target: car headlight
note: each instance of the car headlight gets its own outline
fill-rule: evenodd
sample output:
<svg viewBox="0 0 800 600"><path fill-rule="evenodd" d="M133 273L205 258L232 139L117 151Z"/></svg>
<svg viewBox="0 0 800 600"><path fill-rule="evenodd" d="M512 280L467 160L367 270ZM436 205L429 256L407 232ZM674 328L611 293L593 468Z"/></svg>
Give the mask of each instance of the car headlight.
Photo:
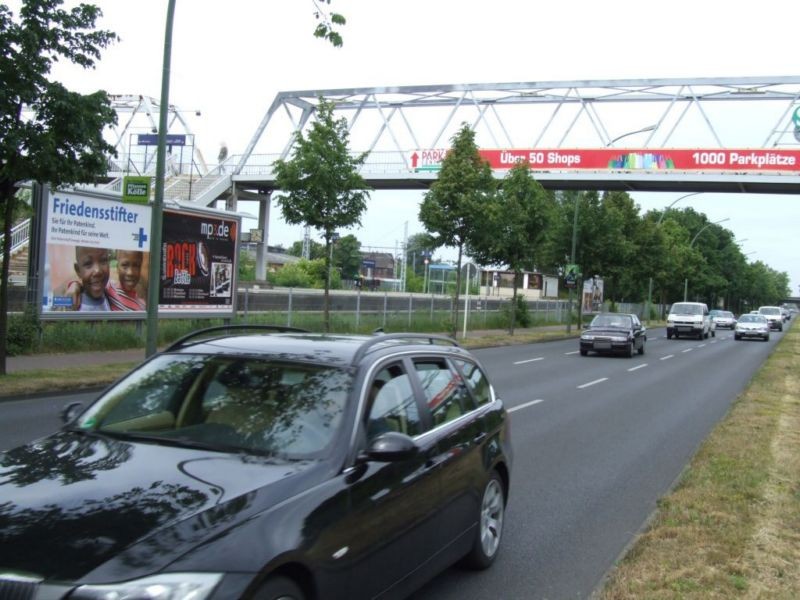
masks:
<svg viewBox="0 0 800 600"><path fill-rule="evenodd" d="M152 576L135 580L110 584L94 585L84 585L77 588L69 597L75 600L202 600L208 597L222 577L222 574L210 573L172 573Z"/></svg>

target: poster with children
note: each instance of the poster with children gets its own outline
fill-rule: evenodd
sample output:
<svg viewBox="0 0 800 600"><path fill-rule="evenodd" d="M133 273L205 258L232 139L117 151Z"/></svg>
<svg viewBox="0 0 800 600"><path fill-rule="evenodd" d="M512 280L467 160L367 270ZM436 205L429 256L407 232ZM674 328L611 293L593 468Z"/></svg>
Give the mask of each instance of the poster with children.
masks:
<svg viewBox="0 0 800 600"><path fill-rule="evenodd" d="M117 199L99 197L87 194L54 190L47 197L42 312L46 313L105 312L113 311L144 312L146 308L151 212L150 206L124 203Z"/></svg>

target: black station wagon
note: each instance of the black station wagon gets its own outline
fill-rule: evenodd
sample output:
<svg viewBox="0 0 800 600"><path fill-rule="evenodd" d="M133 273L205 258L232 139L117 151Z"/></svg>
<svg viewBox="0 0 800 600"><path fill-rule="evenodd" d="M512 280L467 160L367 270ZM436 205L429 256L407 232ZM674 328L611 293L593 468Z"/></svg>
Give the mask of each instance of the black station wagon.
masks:
<svg viewBox="0 0 800 600"><path fill-rule="evenodd" d="M73 405L65 411L66 424L59 432L0 455L0 598L83 600L118 599L309 599L403 598L441 570L458 561L472 568L487 568L497 556L503 531L512 455L506 411L477 360L450 338L422 334L322 335L295 330L246 326L214 328L192 334L142 364L85 408Z"/></svg>

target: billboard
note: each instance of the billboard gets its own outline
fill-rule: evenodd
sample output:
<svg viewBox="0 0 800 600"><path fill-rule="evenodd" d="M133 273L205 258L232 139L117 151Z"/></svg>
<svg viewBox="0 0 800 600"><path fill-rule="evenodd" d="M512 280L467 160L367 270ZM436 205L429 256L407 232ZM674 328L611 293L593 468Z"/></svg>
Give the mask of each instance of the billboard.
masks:
<svg viewBox="0 0 800 600"><path fill-rule="evenodd" d="M234 311L235 279L237 260L237 244L240 222L238 218L207 213L165 210L163 217L162 256L159 301L159 310L172 311L230 312Z"/></svg>
<svg viewBox="0 0 800 600"><path fill-rule="evenodd" d="M604 289L604 283L602 278L598 277L587 278L583 283L582 304L582 313L586 314L602 312L604 299L603 295Z"/></svg>
<svg viewBox="0 0 800 600"><path fill-rule="evenodd" d="M94 315L105 318L145 318L147 311L148 285L150 255L151 206L123 203L116 197L100 197L85 193L54 191L46 198L43 273L41 285L42 316L49 318L85 318ZM163 215L158 313L224 314L234 312L240 218L208 209L164 210Z"/></svg>
<svg viewBox="0 0 800 600"><path fill-rule="evenodd" d="M151 226L151 210L149 206L123 203L119 201L73 192L53 191L46 197L44 272L42 284L42 313L142 312L146 311L147 277L149 265L149 234Z"/></svg>

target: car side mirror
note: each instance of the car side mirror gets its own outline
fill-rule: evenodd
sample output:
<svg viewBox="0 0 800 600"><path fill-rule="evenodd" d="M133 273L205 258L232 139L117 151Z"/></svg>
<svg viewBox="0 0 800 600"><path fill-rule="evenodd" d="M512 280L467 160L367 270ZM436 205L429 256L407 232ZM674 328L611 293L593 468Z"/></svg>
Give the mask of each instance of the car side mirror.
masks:
<svg viewBox="0 0 800 600"><path fill-rule="evenodd" d="M70 423L76 419L81 413L84 405L80 402L72 402L67 405L61 410L60 415L62 422L66 424Z"/></svg>
<svg viewBox="0 0 800 600"><path fill-rule="evenodd" d="M366 450L365 455L366 459L384 462L389 462L405 460L410 458L417 454L419 448L411 437L405 434L398 432L391 431L382 434L372 440Z"/></svg>

